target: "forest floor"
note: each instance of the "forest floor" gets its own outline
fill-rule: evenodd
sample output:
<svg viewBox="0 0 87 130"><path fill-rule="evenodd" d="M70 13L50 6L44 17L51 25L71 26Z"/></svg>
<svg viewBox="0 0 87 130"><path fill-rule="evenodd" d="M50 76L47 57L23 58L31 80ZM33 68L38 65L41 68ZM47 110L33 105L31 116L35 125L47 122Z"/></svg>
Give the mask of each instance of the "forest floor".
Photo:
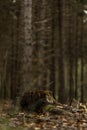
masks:
<svg viewBox="0 0 87 130"><path fill-rule="evenodd" d="M73 105L71 106L65 104L62 104L58 103L58 104L55 108L51 113L49 112L40 113L30 112L25 112L17 110L17 109L13 111L6 106L3 106L3 109L0 110L0 130L87 130L87 110L86 105L81 104L77 105L79 104L75 102L75 103L71 104Z"/></svg>

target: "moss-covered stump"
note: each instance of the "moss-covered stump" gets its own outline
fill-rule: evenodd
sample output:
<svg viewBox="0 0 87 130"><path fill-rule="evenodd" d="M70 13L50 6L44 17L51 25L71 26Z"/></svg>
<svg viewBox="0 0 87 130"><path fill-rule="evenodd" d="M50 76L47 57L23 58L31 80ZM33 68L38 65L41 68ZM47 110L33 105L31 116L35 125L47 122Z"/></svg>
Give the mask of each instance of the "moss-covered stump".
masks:
<svg viewBox="0 0 87 130"><path fill-rule="evenodd" d="M51 104L51 105L55 103L55 99L53 98L52 93L51 91L45 91L39 90L41 91L29 91L25 92L21 99L20 104L20 105L22 109L23 110L28 111L43 112L43 109L47 107L44 107L50 104Z"/></svg>

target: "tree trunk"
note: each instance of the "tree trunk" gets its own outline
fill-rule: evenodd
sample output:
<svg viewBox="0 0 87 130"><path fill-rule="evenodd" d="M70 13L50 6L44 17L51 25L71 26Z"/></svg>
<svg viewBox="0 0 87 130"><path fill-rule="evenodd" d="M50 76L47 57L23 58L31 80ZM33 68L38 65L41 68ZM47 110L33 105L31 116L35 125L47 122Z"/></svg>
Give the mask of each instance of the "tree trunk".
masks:
<svg viewBox="0 0 87 130"><path fill-rule="evenodd" d="M25 90L30 89L32 85L32 0L24 0L22 3L22 10L21 8L22 12L21 11L22 15L21 13L22 17L21 15L22 19L22 24L23 28L22 26L23 31L22 31L24 35L24 37L22 34L23 39L22 37L22 46L23 52L22 57L23 55L22 60L22 89Z"/></svg>
<svg viewBox="0 0 87 130"><path fill-rule="evenodd" d="M59 86L58 95L59 97L58 98L59 102L64 103L65 103L65 99L66 101L65 96L65 85L64 70L64 61L63 57L64 59L63 53L64 49L63 51L63 46L62 33L63 30L62 29L63 24L62 26L63 20L63 11L62 13L63 6L63 2L64 1L60 0L58 2L58 10L59 8L58 17L58 22L59 20L58 24L59 34L58 35L59 39L58 43L59 41L58 46L59 46L58 55L58 65L59 79Z"/></svg>

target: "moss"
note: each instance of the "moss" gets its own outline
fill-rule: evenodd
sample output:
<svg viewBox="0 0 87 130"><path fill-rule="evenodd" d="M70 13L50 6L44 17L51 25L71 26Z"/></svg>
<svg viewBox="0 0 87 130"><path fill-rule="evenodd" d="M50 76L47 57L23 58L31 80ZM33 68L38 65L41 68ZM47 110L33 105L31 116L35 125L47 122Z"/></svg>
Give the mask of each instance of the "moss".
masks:
<svg viewBox="0 0 87 130"><path fill-rule="evenodd" d="M50 104L48 106L47 104L44 108L44 110L49 112L53 110L54 108L54 106Z"/></svg>

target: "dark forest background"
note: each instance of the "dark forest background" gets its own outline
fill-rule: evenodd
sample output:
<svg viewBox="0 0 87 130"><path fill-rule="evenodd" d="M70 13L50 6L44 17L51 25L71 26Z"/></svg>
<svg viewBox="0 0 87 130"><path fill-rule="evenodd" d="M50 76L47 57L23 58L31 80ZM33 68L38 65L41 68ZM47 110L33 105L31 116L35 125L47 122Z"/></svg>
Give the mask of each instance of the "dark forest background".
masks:
<svg viewBox="0 0 87 130"><path fill-rule="evenodd" d="M54 96L58 101L65 104L68 100L72 100L74 98L82 102L87 102L87 0L77 0L5 0L7 1L0 0L0 99L12 99L14 100L22 95L25 91L30 90L51 90Z"/></svg>

